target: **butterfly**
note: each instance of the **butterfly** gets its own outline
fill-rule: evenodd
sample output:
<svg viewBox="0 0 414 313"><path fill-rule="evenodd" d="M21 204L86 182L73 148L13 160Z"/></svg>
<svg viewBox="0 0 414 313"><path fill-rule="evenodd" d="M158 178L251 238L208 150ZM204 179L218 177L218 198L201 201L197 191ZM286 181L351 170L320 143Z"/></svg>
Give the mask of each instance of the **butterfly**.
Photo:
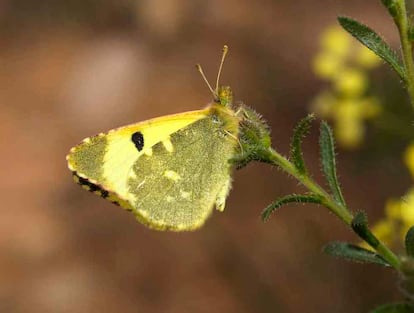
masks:
<svg viewBox="0 0 414 313"><path fill-rule="evenodd" d="M231 174L234 167L230 161L241 147L238 140L241 120L240 111L234 109L232 102L232 92L230 87L219 86L219 79L228 48L224 46L215 88L211 87L200 65L196 66L213 95L214 101L204 109L163 116L111 130L85 139L78 145L72 148L67 157L68 167L72 171L75 181L84 188L132 212L140 222L149 227L158 230L187 231L196 229L202 226L215 208L220 211L224 210L225 202L231 187Z"/></svg>

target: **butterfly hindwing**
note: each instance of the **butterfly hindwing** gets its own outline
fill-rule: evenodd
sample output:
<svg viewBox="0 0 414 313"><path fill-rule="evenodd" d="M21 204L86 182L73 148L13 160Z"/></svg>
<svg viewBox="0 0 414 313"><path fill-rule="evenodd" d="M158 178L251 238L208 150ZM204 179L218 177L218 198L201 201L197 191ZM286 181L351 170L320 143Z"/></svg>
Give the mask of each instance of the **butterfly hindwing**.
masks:
<svg viewBox="0 0 414 313"><path fill-rule="evenodd" d="M113 130L108 133L89 138L72 150L68 158L69 166L85 187L134 212L139 220L152 228L178 230L190 230L200 227L210 214L214 206L223 209L226 196L230 187L230 169L229 159L233 156L237 143L238 121L231 110L212 106L207 109L163 117Z"/></svg>
<svg viewBox="0 0 414 313"><path fill-rule="evenodd" d="M157 228L168 228L176 230L185 230L197 228L202 225L213 209L222 190L225 189L226 196L230 183L230 165L227 160L234 154L234 138L230 138L210 117L206 117L170 135L171 148L166 147L164 143L159 143L154 146L152 155L143 155L133 166L133 174L127 183L135 197L135 205L139 219L145 223Z"/></svg>

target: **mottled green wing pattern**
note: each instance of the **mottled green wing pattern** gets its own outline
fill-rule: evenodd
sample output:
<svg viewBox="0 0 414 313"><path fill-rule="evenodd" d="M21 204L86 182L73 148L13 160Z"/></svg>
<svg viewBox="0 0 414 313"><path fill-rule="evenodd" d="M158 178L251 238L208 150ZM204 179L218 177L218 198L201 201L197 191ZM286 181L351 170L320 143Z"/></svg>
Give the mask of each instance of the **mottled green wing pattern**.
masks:
<svg viewBox="0 0 414 313"><path fill-rule="evenodd" d="M206 109L162 117L120 128L85 139L82 143L72 149L67 157L69 167L78 183L88 190L135 213L139 221L152 228L163 230L165 229L179 231L196 229L202 225L215 207L222 212L231 183L229 160L233 157L238 144L239 119L232 109L214 104Z"/></svg>
<svg viewBox="0 0 414 313"><path fill-rule="evenodd" d="M230 169L229 159L233 156L237 142L225 128L225 121L220 120L216 115L207 115L207 116L174 133L170 137L171 146L161 142L152 147L152 155L143 154L135 163L128 181L129 191L134 197L133 207L138 219L149 226L156 229L185 230L195 229L203 225L215 206L220 210L224 209L224 204L230 185Z"/></svg>

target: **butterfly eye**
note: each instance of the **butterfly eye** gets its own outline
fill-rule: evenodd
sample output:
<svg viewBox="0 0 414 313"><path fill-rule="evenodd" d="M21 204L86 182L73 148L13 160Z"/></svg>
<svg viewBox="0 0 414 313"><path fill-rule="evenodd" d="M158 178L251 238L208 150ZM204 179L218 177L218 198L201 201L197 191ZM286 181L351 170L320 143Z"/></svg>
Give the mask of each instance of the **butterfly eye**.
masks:
<svg viewBox="0 0 414 313"><path fill-rule="evenodd" d="M216 114L213 114L211 117L211 118L213 122L213 123L217 124L221 123L221 122L219 118Z"/></svg>

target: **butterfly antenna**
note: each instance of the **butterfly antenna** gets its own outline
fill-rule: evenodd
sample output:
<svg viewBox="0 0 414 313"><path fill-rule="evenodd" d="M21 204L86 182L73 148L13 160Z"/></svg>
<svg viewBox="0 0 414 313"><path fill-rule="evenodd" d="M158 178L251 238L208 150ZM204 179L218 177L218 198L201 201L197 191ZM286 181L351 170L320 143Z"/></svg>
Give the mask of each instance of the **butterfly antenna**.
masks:
<svg viewBox="0 0 414 313"><path fill-rule="evenodd" d="M197 64L196 67L199 72L201 75L203 79L207 85L209 89L212 93L214 97L214 99L218 99L218 95L216 91L212 88L205 75L200 64Z"/></svg>
<svg viewBox="0 0 414 313"><path fill-rule="evenodd" d="M215 89L216 93L218 93L219 83L222 70L224 62L225 59L228 52L228 46L226 45L224 45L223 48L222 56L218 72L217 77L216 83L216 87Z"/></svg>

